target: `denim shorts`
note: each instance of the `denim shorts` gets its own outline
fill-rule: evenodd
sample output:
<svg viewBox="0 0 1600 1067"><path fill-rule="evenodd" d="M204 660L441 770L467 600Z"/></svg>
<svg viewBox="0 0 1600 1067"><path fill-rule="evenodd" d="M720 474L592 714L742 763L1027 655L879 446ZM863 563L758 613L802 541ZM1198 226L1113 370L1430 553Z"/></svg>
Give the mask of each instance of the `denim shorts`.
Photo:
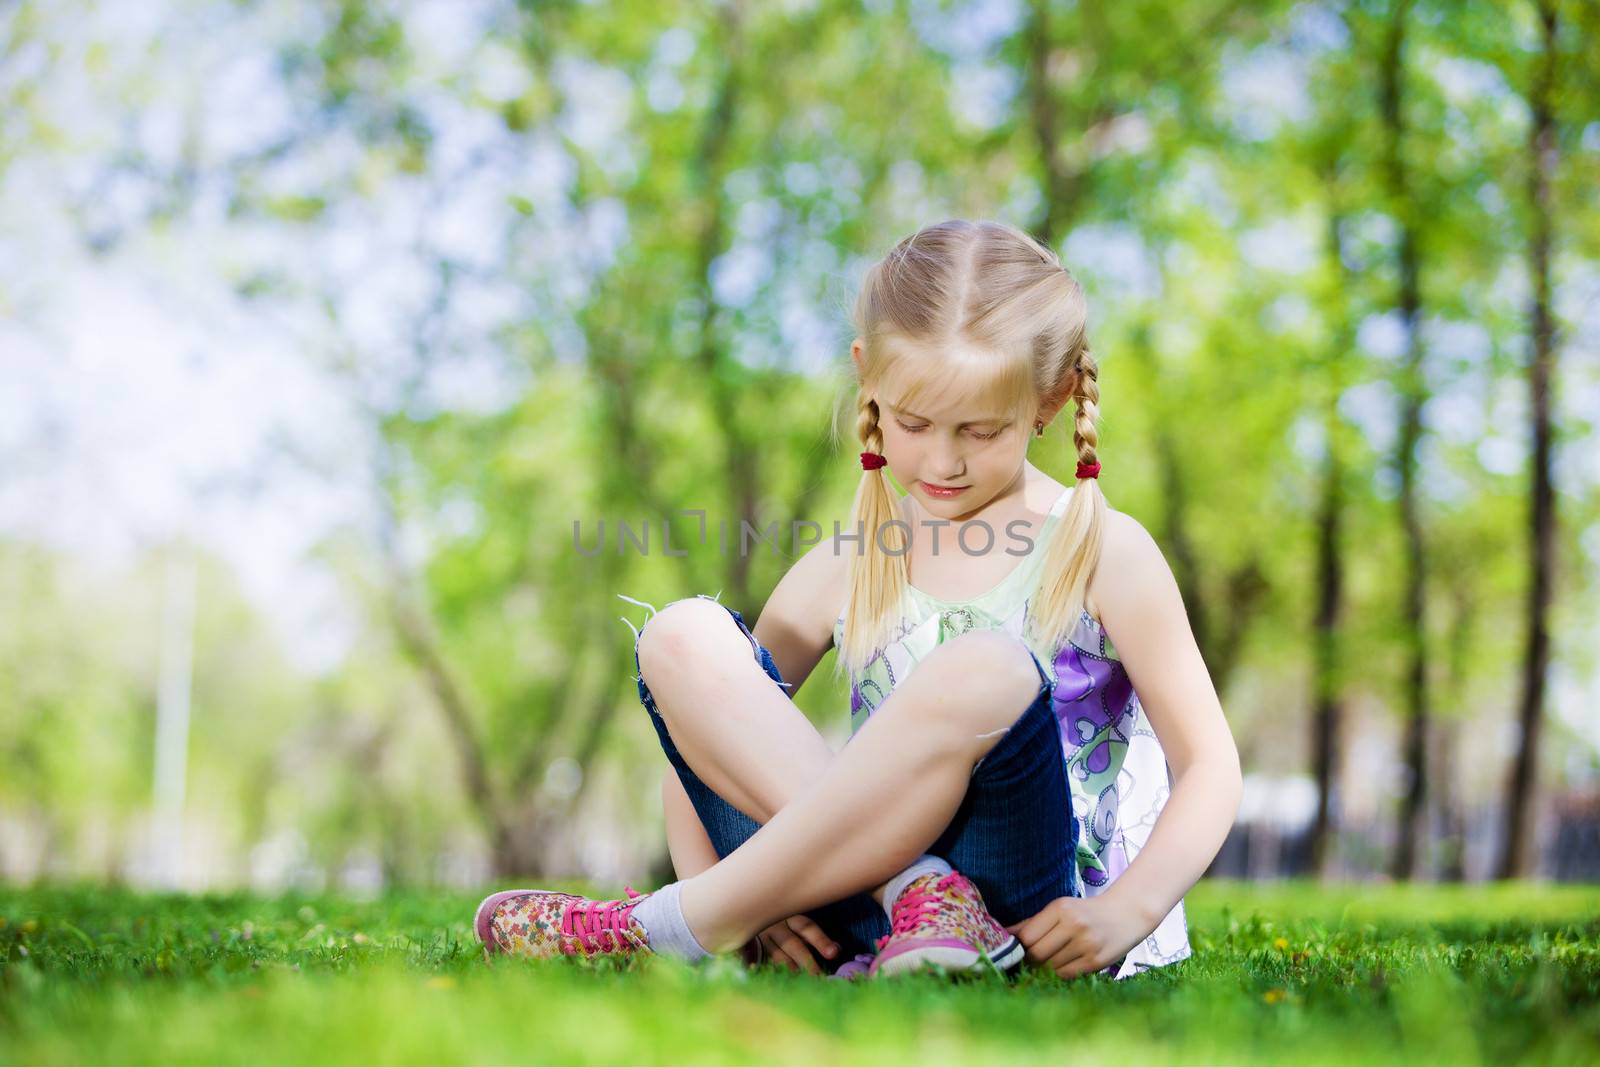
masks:
<svg viewBox="0 0 1600 1067"><path fill-rule="evenodd" d="M1059 725L1051 704L1051 680L1035 656L1042 682L1037 696L1007 732L974 768L966 796L949 825L925 851L942 858L975 883L992 915L1005 926L1028 919L1058 897L1083 895L1076 868L1076 820L1072 813ZM679 777L719 857L726 857L759 829L760 824L707 787L679 753L639 670L637 638L635 657L639 694L667 757ZM841 953L823 966L835 968L859 953L873 952L877 940L891 931L883 908L864 891L807 912L841 947ZM770 653L755 640L740 612L723 604L751 645L754 656L781 691L793 698Z"/></svg>

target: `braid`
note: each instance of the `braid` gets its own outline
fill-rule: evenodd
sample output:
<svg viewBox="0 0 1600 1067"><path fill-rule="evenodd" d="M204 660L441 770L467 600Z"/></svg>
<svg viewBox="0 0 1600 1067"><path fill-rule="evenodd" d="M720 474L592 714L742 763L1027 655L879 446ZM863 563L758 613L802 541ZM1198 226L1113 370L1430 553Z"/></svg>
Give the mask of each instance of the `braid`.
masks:
<svg viewBox="0 0 1600 1067"><path fill-rule="evenodd" d="M1071 398L1076 408L1073 421L1073 437L1080 473L1072 488L1069 504L1046 547L1041 580L1030 609L1029 632L1040 648L1054 652L1066 641L1088 606L1088 587L1098 565L1103 541L1107 505L1098 484L1098 367L1086 340L1080 344L1071 374Z"/></svg>
<svg viewBox="0 0 1600 1067"><path fill-rule="evenodd" d="M1086 342L1081 351L1076 369L1074 399L1076 408L1073 436L1079 462L1083 464L1097 464L1098 432L1096 425L1098 418L1099 389L1097 383L1098 367Z"/></svg>
<svg viewBox="0 0 1600 1067"><path fill-rule="evenodd" d="M835 664L835 675L858 674L891 639L901 621L901 606L907 581L906 553L910 548L904 522L896 523L899 513L886 466L865 470L859 482L851 516L851 527L865 540L849 558L847 568L848 599L844 619L843 638ZM882 454L883 444L879 406L864 387L857 392L857 435L868 451ZM880 541L880 531L889 531Z"/></svg>
<svg viewBox="0 0 1600 1067"><path fill-rule="evenodd" d="M880 413L876 401L869 398L864 391L858 397L858 411L857 434L868 450L881 453L883 449L883 439L879 423Z"/></svg>

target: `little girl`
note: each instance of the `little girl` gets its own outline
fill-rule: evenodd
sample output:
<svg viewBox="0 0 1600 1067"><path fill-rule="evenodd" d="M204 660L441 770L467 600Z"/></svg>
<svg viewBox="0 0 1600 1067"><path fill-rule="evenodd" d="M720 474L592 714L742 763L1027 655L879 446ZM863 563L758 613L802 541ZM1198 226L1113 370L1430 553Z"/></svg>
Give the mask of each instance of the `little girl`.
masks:
<svg viewBox="0 0 1600 1067"><path fill-rule="evenodd" d="M837 978L923 969L1014 968L1025 959L1067 978L1103 969L1120 977L1189 955L1181 898L1214 858L1237 812L1241 783L1237 753L1167 562L1136 520L1108 508L1098 487L1097 368L1088 348L1083 291L1052 252L1009 224L950 220L908 236L867 273L853 315L862 474L848 529L810 549L777 585L752 632L739 612L701 595L653 612L635 643L639 693L671 766L663 787L670 850L679 879L655 892L602 901L537 889L497 892L480 904L474 926L487 951L522 955L663 953L691 960L736 949L816 972L815 952ZM834 753L790 699L831 646L851 683L851 739ZM1077 464L1073 486L1060 485L1026 461L1030 430L1040 435L1069 402Z"/></svg>

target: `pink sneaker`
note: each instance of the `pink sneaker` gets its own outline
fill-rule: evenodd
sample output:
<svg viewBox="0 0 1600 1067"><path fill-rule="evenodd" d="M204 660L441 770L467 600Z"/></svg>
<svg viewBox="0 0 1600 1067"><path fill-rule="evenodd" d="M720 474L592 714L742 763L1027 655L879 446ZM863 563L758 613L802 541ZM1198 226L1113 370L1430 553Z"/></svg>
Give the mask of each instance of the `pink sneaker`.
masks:
<svg viewBox="0 0 1600 1067"><path fill-rule="evenodd" d="M992 967L1003 973L1019 964L1026 953L1023 945L990 915L975 884L954 870L948 875L926 874L910 882L892 905L892 932L877 941L878 953L870 968L873 978L933 967L948 972L982 971Z"/></svg>
<svg viewBox="0 0 1600 1067"><path fill-rule="evenodd" d="M482 901L476 912L473 928L485 947L485 959L495 954L548 958L560 955L626 955L651 952L644 927L632 917L632 909L649 896L625 887L629 900L596 901L575 894L536 890L513 890L494 893Z"/></svg>

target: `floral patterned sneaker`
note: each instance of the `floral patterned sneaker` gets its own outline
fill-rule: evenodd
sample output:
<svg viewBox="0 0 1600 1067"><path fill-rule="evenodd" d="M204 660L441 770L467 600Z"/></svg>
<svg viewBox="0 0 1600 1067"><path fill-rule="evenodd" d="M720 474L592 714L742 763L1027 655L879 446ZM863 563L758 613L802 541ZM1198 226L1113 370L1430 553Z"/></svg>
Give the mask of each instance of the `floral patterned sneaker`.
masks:
<svg viewBox="0 0 1600 1067"><path fill-rule="evenodd" d="M601 956L651 952L644 926L631 916L633 908L650 896L625 887L629 900L596 901L575 894L536 890L512 890L493 893L480 903L474 919L475 932L485 947L485 959L495 954L547 958L563 955Z"/></svg>
<svg viewBox="0 0 1600 1067"><path fill-rule="evenodd" d="M891 933L877 941L878 953L869 970L874 978L928 968L937 968L947 972L983 971L993 967L1003 973L1020 964L1025 954L1024 946L990 915L976 886L962 874L953 871L947 875L926 874L909 883L892 905Z"/></svg>

